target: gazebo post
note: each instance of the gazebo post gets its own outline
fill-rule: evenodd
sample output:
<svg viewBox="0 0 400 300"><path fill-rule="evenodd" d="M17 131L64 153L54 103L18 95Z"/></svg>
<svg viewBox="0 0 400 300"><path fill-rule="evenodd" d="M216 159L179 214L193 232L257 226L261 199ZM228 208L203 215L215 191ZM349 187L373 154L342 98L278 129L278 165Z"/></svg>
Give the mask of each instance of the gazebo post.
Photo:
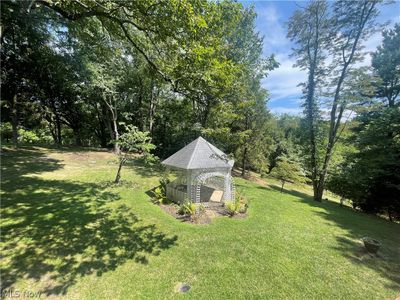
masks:
<svg viewBox="0 0 400 300"><path fill-rule="evenodd" d="M187 192L187 196L190 201L192 201L192 177L191 170L186 170L186 178Z"/></svg>
<svg viewBox="0 0 400 300"><path fill-rule="evenodd" d="M225 176L224 181L224 201L228 201L232 200L231 189L230 173L230 169Z"/></svg>

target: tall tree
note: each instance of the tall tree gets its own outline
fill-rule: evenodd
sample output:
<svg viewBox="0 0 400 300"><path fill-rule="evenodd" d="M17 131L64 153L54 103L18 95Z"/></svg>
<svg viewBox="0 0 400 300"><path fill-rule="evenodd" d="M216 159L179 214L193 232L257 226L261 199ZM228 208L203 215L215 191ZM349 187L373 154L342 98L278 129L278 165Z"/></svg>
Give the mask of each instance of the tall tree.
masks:
<svg viewBox="0 0 400 300"><path fill-rule="evenodd" d="M383 33L383 40L382 45L372 54L372 66L375 74L374 75L380 78L380 82L377 85L377 96L387 100L388 106L393 107L399 103L400 85L400 23L395 24L393 29L385 30Z"/></svg>
<svg viewBox="0 0 400 300"><path fill-rule="evenodd" d="M321 162L317 158L318 147L313 130L310 130L310 138L312 178L315 200L321 201L323 194L327 172L334 147L340 135L339 131L344 113L348 104L343 94L343 89L351 67L358 61L363 60L362 42L376 30L377 26L375 21L378 14L377 4L382 1L372 1L368 0L358 1L343 1L335 1L332 5L332 15L328 16L327 5L325 1L313 1L305 8L296 12L289 25L289 35L298 45L294 52L299 65L308 69L309 77L304 92L306 96L306 114L308 126L313 129L313 119L320 123L314 116L317 115L318 107L317 103L310 101L315 92L315 81L311 71L316 68L323 69L324 59L311 59L317 57L322 57L324 53L329 54L332 62L329 68L329 73L321 74L325 82L330 78L331 86L320 84L320 89L324 88L332 99L328 105L329 113L329 127L326 139L326 145L322 145ZM310 55L308 49L317 51L315 55ZM328 24L332 24L330 31L326 26L319 25ZM307 12L310 10L314 11L314 15ZM307 22L307 18L315 21ZM325 9L317 10L320 6ZM325 43L322 41L330 41Z"/></svg>
<svg viewBox="0 0 400 300"><path fill-rule="evenodd" d="M10 118L13 133L12 138L14 146L17 146L18 136L18 129L22 115L22 110L31 95L35 94L32 79L31 69L35 62L35 57L46 45L50 41L50 37L45 17L37 13L28 14L29 3L25 2L1 2L1 47L0 51L1 55L1 98L3 107L8 112L6 119L2 119L3 122Z"/></svg>
<svg viewBox="0 0 400 300"><path fill-rule="evenodd" d="M320 115L317 91L319 85L326 75L325 61L326 57L326 50L330 35L329 28L328 6L326 1L312 1L308 6L301 10L297 10L291 18L288 24L288 36L297 46L293 51L292 55L297 58L296 65L302 69L307 71L307 82L303 84L305 122L308 132L308 142L307 149L310 154L309 161L311 172L311 179L313 184L314 196L317 199L319 187L318 181L320 158L318 154L318 142Z"/></svg>

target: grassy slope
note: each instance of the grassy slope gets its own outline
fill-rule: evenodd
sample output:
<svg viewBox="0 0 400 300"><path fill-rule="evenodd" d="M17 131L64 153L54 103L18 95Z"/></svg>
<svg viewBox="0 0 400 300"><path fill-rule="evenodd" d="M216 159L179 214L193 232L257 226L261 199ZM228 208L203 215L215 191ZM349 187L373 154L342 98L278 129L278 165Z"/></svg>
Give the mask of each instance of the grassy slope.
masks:
<svg viewBox="0 0 400 300"><path fill-rule="evenodd" d="M236 298L393 299L400 294L400 225L340 207L333 203L314 203L308 195L294 191L282 194L272 187L265 187L240 179L236 180L237 186L251 201L248 219L218 218L209 225L192 225L179 222L151 203L146 192L157 184L159 173L137 165L123 169L123 178L130 182L117 188L106 184L114 178L116 168L113 155L105 152L80 152L39 149L6 153L2 158L2 288L12 287L43 292L42 296L63 297L70 299L93 299L182 298L207 299ZM377 238L384 243L380 258L368 258L361 250L359 239L366 235ZM193 287L187 294L177 294L173 288L180 282L186 282Z"/></svg>

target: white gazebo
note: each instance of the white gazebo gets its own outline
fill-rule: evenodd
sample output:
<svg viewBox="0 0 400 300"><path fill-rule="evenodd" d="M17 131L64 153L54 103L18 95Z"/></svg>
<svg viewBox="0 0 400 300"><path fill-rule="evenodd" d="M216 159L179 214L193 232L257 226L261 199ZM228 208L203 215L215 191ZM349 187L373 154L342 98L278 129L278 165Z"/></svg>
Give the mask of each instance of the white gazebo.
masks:
<svg viewBox="0 0 400 300"><path fill-rule="evenodd" d="M201 137L199 137L183 148L162 162L167 168L175 171L178 175L174 181L167 184L166 191L166 196L172 200L182 203L186 200L190 200L194 202L222 201L232 200L234 196L234 184L230 173L235 161L228 159L227 155Z"/></svg>

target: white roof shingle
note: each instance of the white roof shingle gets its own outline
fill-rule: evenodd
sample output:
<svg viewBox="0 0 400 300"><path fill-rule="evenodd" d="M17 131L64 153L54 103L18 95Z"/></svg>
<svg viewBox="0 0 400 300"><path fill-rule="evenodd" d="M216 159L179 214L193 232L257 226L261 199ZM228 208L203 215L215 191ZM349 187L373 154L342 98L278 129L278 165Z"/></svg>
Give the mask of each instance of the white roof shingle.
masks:
<svg viewBox="0 0 400 300"><path fill-rule="evenodd" d="M210 143L203 138L200 137L190 143L183 148L172 155L163 161L162 162L164 165L182 169L205 169L228 168L232 168L234 161L232 160L228 160L227 155Z"/></svg>

